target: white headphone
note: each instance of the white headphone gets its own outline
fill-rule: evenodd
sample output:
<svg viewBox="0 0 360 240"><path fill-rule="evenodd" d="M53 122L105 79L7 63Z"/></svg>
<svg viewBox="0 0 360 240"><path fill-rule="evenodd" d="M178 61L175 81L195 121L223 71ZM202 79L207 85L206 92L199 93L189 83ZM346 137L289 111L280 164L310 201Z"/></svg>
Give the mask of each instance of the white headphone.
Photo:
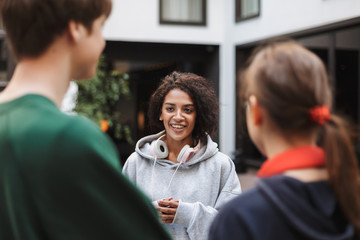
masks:
<svg viewBox="0 0 360 240"><path fill-rule="evenodd" d="M160 139L164 137L166 135L162 135L151 145L153 146L151 146L154 153L157 158L161 158L162 159L167 157L168 155L168 150L167 146L164 141L160 140Z"/></svg>
<svg viewBox="0 0 360 240"><path fill-rule="evenodd" d="M165 135L165 134L161 136L152 144L152 149L157 159L158 158L163 159L167 157L168 157L168 149L166 143L163 141L159 139L163 138ZM191 148L189 145L185 145L181 150L177 158L177 161L181 163L185 163L187 161L197 152L200 147L200 144L198 144L195 148Z"/></svg>

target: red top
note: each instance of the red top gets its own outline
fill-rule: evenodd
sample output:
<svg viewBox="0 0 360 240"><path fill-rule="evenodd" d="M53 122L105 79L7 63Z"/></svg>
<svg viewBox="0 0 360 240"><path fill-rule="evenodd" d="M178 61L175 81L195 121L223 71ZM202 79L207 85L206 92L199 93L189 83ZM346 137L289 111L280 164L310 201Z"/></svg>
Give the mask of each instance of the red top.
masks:
<svg viewBox="0 0 360 240"><path fill-rule="evenodd" d="M324 150L319 147L315 146L301 146L303 147L298 147L290 149L278 154L271 158L266 160L262 165L260 169L257 174L258 177L269 177L273 175L280 174L288 170L308 168L321 167L325 166L325 155Z"/></svg>

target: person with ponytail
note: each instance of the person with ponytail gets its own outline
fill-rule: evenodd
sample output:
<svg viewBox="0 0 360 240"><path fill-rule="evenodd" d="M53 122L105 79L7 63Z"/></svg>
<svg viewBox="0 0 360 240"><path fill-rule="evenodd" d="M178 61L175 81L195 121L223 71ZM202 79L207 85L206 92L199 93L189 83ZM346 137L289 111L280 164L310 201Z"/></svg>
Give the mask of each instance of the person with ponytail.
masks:
<svg viewBox="0 0 360 240"><path fill-rule="evenodd" d="M284 41L269 44L256 50L243 74L240 93L245 109L247 127L251 139L256 146L267 158L259 170L256 186L231 201L221 209L211 226L209 239L262 239L357 239L360 235L360 180L357 160L350 136L348 123L342 118L331 111L333 95L324 65L316 55L294 41Z"/></svg>

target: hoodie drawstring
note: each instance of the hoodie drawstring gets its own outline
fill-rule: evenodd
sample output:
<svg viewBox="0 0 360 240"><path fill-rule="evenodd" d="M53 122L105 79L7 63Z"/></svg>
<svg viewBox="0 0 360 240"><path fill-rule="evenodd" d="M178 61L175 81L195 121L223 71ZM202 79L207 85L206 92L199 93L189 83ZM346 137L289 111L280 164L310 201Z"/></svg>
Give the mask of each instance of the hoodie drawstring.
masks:
<svg viewBox="0 0 360 240"><path fill-rule="evenodd" d="M153 203L154 199L154 193L153 184L155 168L156 163L157 159L156 155L155 157L154 164L153 163L151 178L151 195L152 195L151 200ZM168 193L171 186L171 184L175 175L179 168L182 163L183 162L180 162L177 167L171 178L165 193L167 193L163 196L166 196Z"/></svg>
<svg viewBox="0 0 360 240"><path fill-rule="evenodd" d="M180 162L177 167L171 178L165 193L166 193L165 196L167 195L169 190L174 177L179 168L182 163L183 162Z"/></svg>
<svg viewBox="0 0 360 240"><path fill-rule="evenodd" d="M151 178L151 193L152 195L151 200L153 203L154 199L154 195L153 186L154 175L154 171L157 159L156 155L155 157L154 164L153 163Z"/></svg>

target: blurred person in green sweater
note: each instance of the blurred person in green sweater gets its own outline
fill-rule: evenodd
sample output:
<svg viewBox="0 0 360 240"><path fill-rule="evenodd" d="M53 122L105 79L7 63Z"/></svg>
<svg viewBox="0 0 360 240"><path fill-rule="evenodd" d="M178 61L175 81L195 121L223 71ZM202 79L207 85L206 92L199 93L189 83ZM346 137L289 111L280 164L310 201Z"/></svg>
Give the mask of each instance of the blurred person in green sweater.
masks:
<svg viewBox="0 0 360 240"><path fill-rule="evenodd" d="M54 1L38 0L2 0L0 3L2 19L12 52L18 62L12 78L0 97L0 240L24 239L28 240L43 239L89 240L96 239L171 239L157 219L156 212L149 200L122 174L117 151L110 139L94 124L83 117L66 115L59 110L64 95L72 79L87 79L93 77L97 68L97 63L105 45L102 33L102 28L111 11L111 0L58 0Z"/></svg>

